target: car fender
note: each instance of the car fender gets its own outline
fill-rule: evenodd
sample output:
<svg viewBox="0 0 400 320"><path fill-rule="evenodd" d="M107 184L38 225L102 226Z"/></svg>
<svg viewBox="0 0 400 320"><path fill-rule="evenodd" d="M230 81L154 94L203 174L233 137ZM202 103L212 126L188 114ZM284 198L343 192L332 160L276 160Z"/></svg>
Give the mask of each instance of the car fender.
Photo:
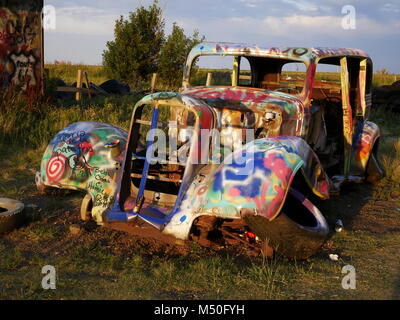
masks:
<svg viewBox="0 0 400 320"><path fill-rule="evenodd" d="M355 141L353 141L353 149L352 156L351 173L354 175L364 175L366 171L369 159L374 149L374 146L380 136L380 130L378 126L374 123L369 121L365 121L360 125L359 133L355 135Z"/></svg>
<svg viewBox="0 0 400 320"><path fill-rule="evenodd" d="M256 140L245 145L243 149L228 156L221 165L214 167L214 171L210 173L204 181L200 182L195 178L179 208L163 231L180 238L187 238L193 221L201 215L211 215L226 219L240 219L244 212L263 216L271 221L277 217L284 203L291 184L297 172L301 172L313 192L321 198L325 199L329 198L329 191L330 181L323 169L316 155L303 139L296 137L276 137ZM238 159L242 155L246 156L242 159Z"/></svg>
<svg viewBox="0 0 400 320"><path fill-rule="evenodd" d="M116 185L116 178L117 172L120 167L125 155L125 147L127 139L127 132L121 129L108 124L96 122L78 122L70 125L59 132L49 144L42 158L40 174L36 176L36 182L38 186L77 190L86 192L91 195L93 202L93 206L92 215L99 224L103 221L103 213L113 201L115 195Z"/></svg>

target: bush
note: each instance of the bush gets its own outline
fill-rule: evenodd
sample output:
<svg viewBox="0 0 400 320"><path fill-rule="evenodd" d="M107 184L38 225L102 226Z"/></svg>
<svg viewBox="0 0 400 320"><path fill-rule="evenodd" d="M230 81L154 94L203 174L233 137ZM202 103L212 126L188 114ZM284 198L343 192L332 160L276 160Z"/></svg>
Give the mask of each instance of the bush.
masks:
<svg viewBox="0 0 400 320"><path fill-rule="evenodd" d="M116 21L114 33L115 33L115 40L107 42L107 48L103 53L103 64L108 76L124 82L128 82L131 86L136 87L139 91L149 87L150 79L152 73L159 73L159 82L169 89L177 89L181 84L184 65L187 55L193 46L204 40L204 36L200 38L198 31L195 31L192 36L188 37L185 35L184 30L174 22L172 32L165 41L164 36L164 19L162 15L162 11L158 6L157 0L149 8L139 7L135 12L131 12L127 21L122 17Z"/></svg>
<svg viewBox="0 0 400 320"><path fill-rule="evenodd" d="M184 30L174 23L171 35L169 35L160 52L159 67L159 72L162 83L168 87L177 88L181 85L184 66L187 56L192 48L197 44L204 40L204 35L200 40L198 31L195 31L192 37L186 37Z"/></svg>
<svg viewBox="0 0 400 320"><path fill-rule="evenodd" d="M122 16L116 22L114 32L116 40L107 42L107 48L103 53L103 64L109 77L138 86L149 80L148 76L152 73L157 72L159 53L164 42L164 20L162 17L162 12L158 5L157 1L154 1L153 5L147 9L142 6L135 11L129 14L129 19L125 20Z"/></svg>

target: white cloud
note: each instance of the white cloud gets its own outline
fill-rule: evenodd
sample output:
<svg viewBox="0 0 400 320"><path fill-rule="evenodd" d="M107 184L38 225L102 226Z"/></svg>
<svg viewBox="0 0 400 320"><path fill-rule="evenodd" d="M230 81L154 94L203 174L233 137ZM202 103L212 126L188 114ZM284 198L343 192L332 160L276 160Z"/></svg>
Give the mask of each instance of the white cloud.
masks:
<svg viewBox="0 0 400 320"><path fill-rule="evenodd" d="M289 42L294 39L298 42L302 40L314 40L316 46L321 39L344 38L359 36L381 36L396 35L400 34L400 20L385 21L384 24L373 20L365 16L358 16L357 21L356 30L342 30L341 23L343 16L312 16L296 14L291 16L281 17L276 17L270 16L263 18L239 17L211 20L180 19L181 25L187 30L198 28L206 37L209 41L220 41L257 42L257 39L283 38L289 46Z"/></svg>
<svg viewBox="0 0 400 320"><path fill-rule="evenodd" d="M287 4L293 5L298 9L302 11L314 12L318 11L318 6L317 6L314 4L307 1L301 0L283 0L284 3L289 3Z"/></svg>
<svg viewBox="0 0 400 320"><path fill-rule="evenodd" d="M240 2L249 3L260 3L267 2L267 0L240 0Z"/></svg>
<svg viewBox="0 0 400 320"><path fill-rule="evenodd" d="M49 30L49 32L54 33L76 34L91 35L113 35L115 21L119 18L118 14L109 10L98 9L84 6L72 7L56 8L56 30Z"/></svg>
<svg viewBox="0 0 400 320"><path fill-rule="evenodd" d="M241 3L242 1L245 5L246 6L252 8L258 8L262 2L263 3L267 1L264 0L240 0Z"/></svg>
<svg viewBox="0 0 400 320"><path fill-rule="evenodd" d="M400 11L400 5L397 4L387 3L379 9L382 11L388 13L399 13Z"/></svg>

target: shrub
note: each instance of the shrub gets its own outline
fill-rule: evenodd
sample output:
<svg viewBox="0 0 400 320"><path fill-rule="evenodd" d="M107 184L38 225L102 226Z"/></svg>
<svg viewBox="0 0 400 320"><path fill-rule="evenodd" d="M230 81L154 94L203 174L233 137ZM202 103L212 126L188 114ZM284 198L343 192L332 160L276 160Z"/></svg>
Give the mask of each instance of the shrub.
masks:
<svg viewBox="0 0 400 320"><path fill-rule="evenodd" d="M157 1L154 1L153 5L147 9L142 6L138 8L135 12L131 12L127 21L122 16L116 22L114 32L116 40L107 42L107 48L103 53L103 64L106 69L107 75L122 81L131 83L136 86L148 80L148 75L157 71L159 52L164 41L164 20L162 17L162 12L158 5Z"/></svg>

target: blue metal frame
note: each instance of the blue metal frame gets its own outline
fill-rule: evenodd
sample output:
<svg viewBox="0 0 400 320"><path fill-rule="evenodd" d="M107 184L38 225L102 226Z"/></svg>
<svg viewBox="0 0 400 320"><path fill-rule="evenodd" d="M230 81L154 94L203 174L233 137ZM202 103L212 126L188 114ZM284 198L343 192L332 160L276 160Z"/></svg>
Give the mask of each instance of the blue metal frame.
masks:
<svg viewBox="0 0 400 320"><path fill-rule="evenodd" d="M150 164L148 160L149 156L151 156L152 148L154 142L155 136L155 132L154 132L157 127L158 118L159 114L159 110L157 106L156 106L153 111L150 130L150 138L148 144L146 148L146 156L142 173L142 178L141 176L140 184L136 201L136 205L133 211L136 213L138 213L142 204L144 197L144 192L147 180L148 174L148 172Z"/></svg>

